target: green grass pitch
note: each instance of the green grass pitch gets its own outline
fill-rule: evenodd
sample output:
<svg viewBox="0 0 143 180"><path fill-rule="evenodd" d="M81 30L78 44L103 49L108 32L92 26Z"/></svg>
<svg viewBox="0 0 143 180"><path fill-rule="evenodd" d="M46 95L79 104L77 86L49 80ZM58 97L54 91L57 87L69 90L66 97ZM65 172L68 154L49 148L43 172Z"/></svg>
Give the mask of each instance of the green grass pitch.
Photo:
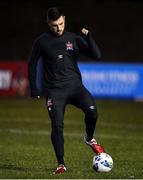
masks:
<svg viewBox="0 0 143 180"><path fill-rule="evenodd" d="M65 159L67 167L67 172L59 175L53 175L52 172L56 168L57 164L50 138L50 120L46 108L44 99L38 100L27 98L0 98L0 178L3 179L47 179L113 179L139 179L143 178L143 102L121 101L97 100L97 104L99 115L95 134L95 138L105 147L107 153L111 155L114 161L114 166L111 172L107 173L97 173L92 168L92 159L95 153L83 142L84 132L84 120L83 122L84 115L80 110L72 106L68 105L66 110L64 123L65 123L64 133L65 137Z"/></svg>

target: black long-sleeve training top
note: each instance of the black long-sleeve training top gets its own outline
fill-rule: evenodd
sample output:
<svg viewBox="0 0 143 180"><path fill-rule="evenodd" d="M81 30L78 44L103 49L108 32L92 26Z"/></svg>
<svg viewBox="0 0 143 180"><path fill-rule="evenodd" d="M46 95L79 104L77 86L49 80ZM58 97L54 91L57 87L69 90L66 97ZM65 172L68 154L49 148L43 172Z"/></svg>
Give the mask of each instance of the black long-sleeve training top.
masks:
<svg viewBox="0 0 143 180"><path fill-rule="evenodd" d="M37 38L34 43L31 55L29 58L28 69L29 79L31 91L37 94L38 93L36 85L36 71L37 63L40 58L42 58L44 70L44 78L45 82L44 83L46 88L51 87L56 87L61 86L67 82L74 79L81 79L81 75L77 64L77 57L79 53L82 53L89 56L89 57L100 58L101 54L99 49L92 36L90 32L86 35L80 36L70 32L65 31L62 36L57 36L52 33L51 31L44 33Z"/></svg>

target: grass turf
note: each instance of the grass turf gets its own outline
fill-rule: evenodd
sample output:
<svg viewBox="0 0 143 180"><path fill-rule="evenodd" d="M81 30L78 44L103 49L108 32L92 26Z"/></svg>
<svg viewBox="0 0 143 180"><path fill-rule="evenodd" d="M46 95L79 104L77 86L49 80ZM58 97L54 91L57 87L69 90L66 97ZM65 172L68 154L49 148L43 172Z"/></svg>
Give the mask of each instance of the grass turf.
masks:
<svg viewBox="0 0 143 180"><path fill-rule="evenodd" d="M130 101L111 101L99 100L96 102L98 108L99 116L96 129L95 136L98 140L105 148L107 152L111 155L114 161L114 167L110 173L96 173L92 168L92 159L94 155L92 151L87 145L83 143L84 131L84 120L83 122L84 115L80 110L69 105L66 110L65 117L65 126L64 130L65 136L65 158L68 171L66 173L58 175L53 175L52 172L56 168L57 164L50 138L50 122L46 108L44 99L39 100L35 100L27 98L0 98L0 178L3 179L33 179L46 179L91 179L139 179L143 178L143 157L142 155L143 139L142 133L143 129L143 123L142 119L143 115L143 103Z"/></svg>

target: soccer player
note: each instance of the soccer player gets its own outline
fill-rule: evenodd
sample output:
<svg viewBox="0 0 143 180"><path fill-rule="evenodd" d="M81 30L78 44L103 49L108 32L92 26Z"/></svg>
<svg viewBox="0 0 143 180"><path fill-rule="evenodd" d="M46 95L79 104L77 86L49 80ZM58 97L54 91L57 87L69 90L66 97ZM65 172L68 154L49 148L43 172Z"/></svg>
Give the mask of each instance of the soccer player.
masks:
<svg viewBox="0 0 143 180"><path fill-rule="evenodd" d="M55 7L51 7L47 12L47 22L49 26L49 30L41 35L35 40L30 58L29 59L28 67L29 75L29 79L31 91L31 96L35 98L40 98L40 95L36 86L36 69L39 58L43 58L42 59L44 70L44 79L46 95L46 101L47 107L51 121L51 139L55 152L58 163L58 167L56 168L55 173L63 173L66 171L66 167L64 159L64 139L63 135L64 117L65 108L67 104L71 104L79 108L84 112L85 116L85 127L86 135L84 138L85 143L91 147L97 154L104 152L104 148L97 143L93 136L96 125L97 117L97 108L94 99L88 90L84 86L82 82L81 75L80 71L77 64L77 58L79 53L82 53L94 58L100 58L101 56L100 50L94 40L90 31L84 28L83 27L81 31L82 35L80 36L73 33L65 30L65 17L63 13L60 8Z"/></svg>

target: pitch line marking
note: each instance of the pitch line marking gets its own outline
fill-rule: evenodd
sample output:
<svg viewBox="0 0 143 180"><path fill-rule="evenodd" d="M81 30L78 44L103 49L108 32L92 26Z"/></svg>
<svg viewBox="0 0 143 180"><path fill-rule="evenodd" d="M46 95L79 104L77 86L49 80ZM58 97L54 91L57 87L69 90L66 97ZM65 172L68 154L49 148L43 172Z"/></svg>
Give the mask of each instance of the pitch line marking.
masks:
<svg viewBox="0 0 143 180"><path fill-rule="evenodd" d="M5 132L14 134L18 134L33 135L45 135L47 136L51 134L50 131L43 130L39 131L38 129L38 131L34 130L29 130L13 129L0 129L0 133ZM96 136L98 137L106 139L122 139L125 137L123 136L117 135L101 134ZM66 136L73 137L84 137L84 134L80 133L72 133L64 132L65 137ZM125 138L128 139L135 140L137 139L133 137L135 136L129 136ZM141 138L140 136L140 140L143 140L142 136Z"/></svg>
<svg viewBox="0 0 143 180"><path fill-rule="evenodd" d="M123 123L123 122L118 123L110 122L106 123L108 122L102 122L102 121L97 124L101 126L106 126L106 127L108 126L113 127L117 128L116 127L120 128L124 127L129 128L135 129L133 128L143 129L143 124L140 123L138 124L131 123L127 122ZM75 126L79 125L82 125L83 123L83 121L74 121L67 119L66 118L64 122L66 126L67 125L77 125ZM29 118L24 119L26 118L20 118L16 121L14 122L20 122L18 121L24 120L24 122L29 123L31 123L31 119ZM50 124L50 120L49 119L45 120L41 119L43 124L47 124L48 125ZM34 123L37 124L35 123L39 124L39 119L36 119L35 117L35 121L32 123Z"/></svg>

